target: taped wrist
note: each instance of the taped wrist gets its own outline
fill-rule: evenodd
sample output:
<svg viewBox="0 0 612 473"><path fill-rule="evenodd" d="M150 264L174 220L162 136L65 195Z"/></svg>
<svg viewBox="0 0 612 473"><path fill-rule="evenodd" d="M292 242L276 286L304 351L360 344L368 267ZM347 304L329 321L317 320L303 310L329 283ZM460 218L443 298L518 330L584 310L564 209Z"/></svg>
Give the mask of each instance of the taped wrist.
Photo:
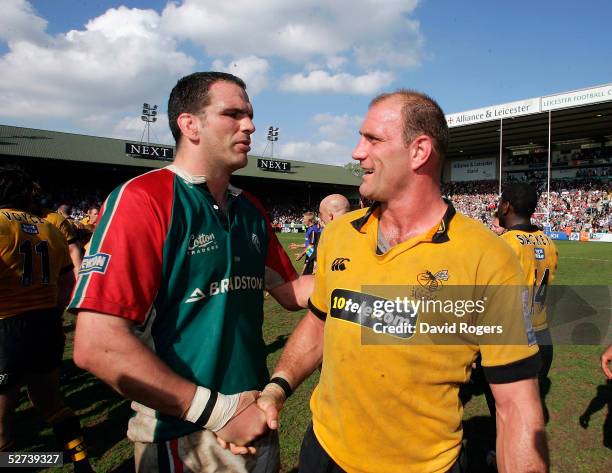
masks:
<svg viewBox="0 0 612 473"><path fill-rule="evenodd" d="M213 431L219 431L234 415L238 406L240 394L226 395L212 391L202 386L198 386L189 408L185 415L184 420L194 423L203 428Z"/></svg>
<svg viewBox="0 0 612 473"><path fill-rule="evenodd" d="M281 388L284 393L286 400L293 392L290 385L288 381L281 377L276 376L271 379L269 383L277 386Z"/></svg>

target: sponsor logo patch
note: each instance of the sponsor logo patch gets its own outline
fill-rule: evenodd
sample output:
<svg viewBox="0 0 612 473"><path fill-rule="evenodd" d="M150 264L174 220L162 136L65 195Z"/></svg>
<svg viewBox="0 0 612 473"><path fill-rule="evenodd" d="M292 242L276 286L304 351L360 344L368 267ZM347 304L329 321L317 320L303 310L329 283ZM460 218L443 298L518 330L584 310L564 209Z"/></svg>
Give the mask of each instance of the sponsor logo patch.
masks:
<svg viewBox="0 0 612 473"><path fill-rule="evenodd" d="M543 248L536 248L538 247L534 248L535 258L537 260L544 260L545 258L545 252Z"/></svg>
<svg viewBox="0 0 612 473"><path fill-rule="evenodd" d="M346 263L350 262L350 258L344 258L340 257L342 258L337 258L332 262L331 266L331 270L334 271L343 271L347 269L346 267Z"/></svg>
<svg viewBox="0 0 612 473"><path fill-rule="evenodd" d="M39 232L37 226L32 224L28 224L22 223L21 226L21 228L24 233L31 234L38 234Z"/></svg>
<svg viewBox="0 0 612 473"><path fill-rule="evenodd" d="M365 328L376 330L380 326L404 327L406 330L398 330L396 336L406 339L412 337L418 318L417 310L411 306L404 312L398 313L393 309L387 310L388 303L393 306L394 302L378 296L345 289L333 289L331 296L331 301L329 313L331 317L360 325Z"/></svg>
<svg viewBox="0 0 612 473"><path fill-rule="evenodd" d="M197 288L192 292L192 293L190 297L184 302L187 303L191 303L196 302L205 298L205 296L201 289Z"/></svg>
<svg viewBox="0 0 612 473"><path fill-rule="evenodd" d="M192 292L189 298L184 301L184 303L193 303L202 300L207 297L211 297L216 295L239 290L252 290L263 291L264 287L264 280L260 277L241 275L237 275L211 282L207 286L200 288L195 288Z"/></svg>
<svg viewBox="0 0 612 473"><path fill-rule="evenodd" d="M81 265L79 270L79 274L88 274L93 272L97 272L103 274L105 273L109 262L111 257L111 255L104 253L98 253L84 257Z"/></svg>
<svg viewBox="0 0 612 473"><path fill-rule="evenodd" d="M214 233L204 234L206 233L202 233L198 235L193 234L189 237L189 241L187 251L187 255L192 255L212 251L218 249L218 246L215 235Z"/></svg>

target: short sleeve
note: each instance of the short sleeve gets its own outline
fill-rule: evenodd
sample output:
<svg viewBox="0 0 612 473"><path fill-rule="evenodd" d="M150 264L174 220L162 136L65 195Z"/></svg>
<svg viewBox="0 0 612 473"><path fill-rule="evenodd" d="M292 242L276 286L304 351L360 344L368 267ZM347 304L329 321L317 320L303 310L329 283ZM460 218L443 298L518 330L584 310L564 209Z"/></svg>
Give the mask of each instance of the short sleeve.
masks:
<svg viewBox="0 0 612 473"><path fill-rule="evenodd" d="M284 249L276 236L268 217L267 213L262 205L255 197L248 193L244 192L245 196L261 213L265 221L268 237L268 245L266 253L265 266L265 286L267 290L273 289L280 285L293 280L297 278L298 276L292 263Z"/></svg>
<svg viewBox="0 0 612 473"><path fill-rule="evenodd" d="M480 348L483 369L488 382L493 383L508 383L536 376L539 370L540 362L537 345L530 317L528 289L523 283L522 271L518 260L509 247L500 247L497 255L484 258L490 263L484 273L495 269L478 282L483 289L482 297L486 302L485 309L478 323L484 327L491 327L491 333L481 339Z"/></svg>
<svg viewBox="0 0 612 473"><path fill-rule="evenodd" d="M168 171L149 173L125 184L111 193L101 210L99 221L91 240L89 249L83 260L69 311L88 310L123 317L139 323L143 322L153 303L160 284L162 269L163 247L170 224L173 196L173 174Z"/></svg>
<svg viewBox="0 0 612 473"><path fill-rule="evenodd" d="M328 249L327 251L328 242L333 231L333 227L327 227L321 231L317 247L317 269L314 275L315 279L313 292L308 304L309 309L319 318L323 320L325 319L329 310L327 293L328 289L326 283L326 276L328 268L327 259Z"/></svg>

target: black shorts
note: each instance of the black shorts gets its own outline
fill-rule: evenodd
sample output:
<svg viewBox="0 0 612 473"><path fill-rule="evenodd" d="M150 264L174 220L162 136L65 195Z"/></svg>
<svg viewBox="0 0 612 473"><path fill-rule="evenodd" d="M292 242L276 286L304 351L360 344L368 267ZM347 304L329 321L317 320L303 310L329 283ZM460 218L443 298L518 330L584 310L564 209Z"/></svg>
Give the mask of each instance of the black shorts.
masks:
<svg viewBox="0 0 612 473"><path fill-rule="evenodd" d="M59 367L62 361L64 349L65 338L62 325L62 317L57 309L43 309L20 314L0 320L0 389L13 386L20 383L23 376L27 374L46 373Z"/></svg>

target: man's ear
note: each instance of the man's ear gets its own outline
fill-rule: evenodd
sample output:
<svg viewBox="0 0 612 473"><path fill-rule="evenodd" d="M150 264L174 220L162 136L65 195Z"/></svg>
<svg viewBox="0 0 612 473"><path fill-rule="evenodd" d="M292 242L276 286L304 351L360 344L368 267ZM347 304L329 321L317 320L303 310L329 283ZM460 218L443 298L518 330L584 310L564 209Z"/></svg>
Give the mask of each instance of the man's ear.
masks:
<svg viewBox="0 0 612 473"><path fill-rule="evenodd" d="M505 215L507 215L510 209L510 202L501 202L498 207L498 211L502 214Z"/></svg>
<svg viewBox="0 0 612 473"><path fill-rule="evenodd" d="M424 135L420 135L415 138L409 146L411 160L410 164L413 171L416 171L435 159L433 142L430 136Z"/></svg>
<svg viewBox="0 0 612 473"><path fill-rule="evenodd" d="M195 141L199 139L199 120L197 116L192 114L186 113L181 113L177 118L177 124L181 131L184 136L191 141Z"/></svg>

